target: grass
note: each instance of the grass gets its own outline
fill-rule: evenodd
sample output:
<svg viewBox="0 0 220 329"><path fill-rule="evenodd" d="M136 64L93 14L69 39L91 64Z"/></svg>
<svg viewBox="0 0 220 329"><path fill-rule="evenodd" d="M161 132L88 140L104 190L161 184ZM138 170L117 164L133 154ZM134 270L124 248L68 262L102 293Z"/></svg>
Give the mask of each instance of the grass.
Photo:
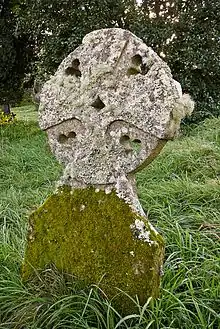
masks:
<svg viewBox="0 0 220 329"><path fill-rule="evenodd" d="M24 253L28 217L31 211L37 208L53 190L55 181L59 178L61 169L50 152L46 142L45 134L39 130L32 114L29 108L28 120L19 121L14 125L0 127L0 244L0 329L37 329L100 328L115 329L119 328L150 329L218 329L220 325L220 223L220 136L219 131L220 119L210 119L184 134L178 140L168 143L159 157L137 176L139 196L143 206L150 220L163 235L166 241L166 252L160 299L156 300L148 300L143 307L139 307L138 300L134 300L134 313L124 317L114 306L114 300L109 300L96 285L84 288L74 278L63 273L57 273L56 269L47 269L34 281L23 284L20 278L20 269ZM23 119L26 115L25 109L16 110Z"/></svg>
<svg viewBox="0 0 220 329"><path fill-rule="evenodd" d="M35 105L24 105L26 106L17 107L13 108L13 112L16 113L16 117L18 120L27 121L36 121L37 119L38 112L37 111Z"/></svg>

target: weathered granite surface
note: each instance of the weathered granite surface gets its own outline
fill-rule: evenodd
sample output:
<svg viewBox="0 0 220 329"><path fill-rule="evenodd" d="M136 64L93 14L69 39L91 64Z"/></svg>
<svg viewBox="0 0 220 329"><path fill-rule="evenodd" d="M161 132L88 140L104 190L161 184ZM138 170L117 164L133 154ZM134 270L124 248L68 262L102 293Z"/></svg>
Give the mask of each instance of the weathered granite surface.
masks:
<svg viewBox="0 0 220 329"><path fill-rule="evenodd" d="M39 121L41 128L47 131L51 148L59 161L66 166L62 183L75 187L84 186L90 184L97 185L116 184L119 177L138 171L154 159L164 145L166 140L172 139L179 128L180 120L193 109L192 101L185 102L186 96L182 97L181 87L179 83L173 79L169 68L155 52L129 31L114 28L95 31L87 35L83 40L82 44L63 61L55 74L44 86L42 90Z"/></svg>
<svg viewBox="0 0 220 329"><path fill-rule="evenodd" d="M168 140L173 138L178 130L182 118L193 110L193 102L188 95L182 95L180 84L173 79L169 68L155 52L129 31L118 29L106 29L93 32L85 36L81 45L62 62L54 76L42 88L39 120L41 128L47 132L50 146L56 157L64 166L64 173L59 183L60 187L30 218L30 231L23 269L23 278L29 277L35 268L42 269L52 262L60 269L74 274L81 279L97 284L102 277L102 288L111 295L116 292L113 288L117 287L134 296L138 295L143 303L147 297L158 295L164 248L164 243L162 238L148 221L137 198L134 174L153 160L158 154Z"/></svg>

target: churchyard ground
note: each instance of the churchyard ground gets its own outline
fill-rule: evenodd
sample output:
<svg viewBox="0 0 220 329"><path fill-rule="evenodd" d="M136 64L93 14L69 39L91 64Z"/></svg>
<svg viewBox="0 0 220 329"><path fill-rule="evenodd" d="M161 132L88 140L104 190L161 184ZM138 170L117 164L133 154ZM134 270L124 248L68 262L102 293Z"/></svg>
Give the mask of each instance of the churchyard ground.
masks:
<svg viewBox="0 0 220 329"><path fill-rule="evenodd" d="M50 153L45 134L37 127L36 114L31 107L15 110L18 120L16 124L0 127L1 142L0 147L0 276L0 329L19 328L35 329L76 328L133 328L172 329L176 328L187 329L218 329L220 325L220 286L219 282L220 266L220 141L219 127L220 119L208 119L198 126L184 127L178 139L168 143L155 161L137 176L138 194L149 219L166 240L166 252L160 299L155 301L149 300L143 308L138 306L138 301L134 299L134 313L125 317L113 308L114 302L106 298L96 286L83 288L73 278L57 273L56 269L48 269L34 282L23 284L20 278L20 271L24 253L28 215L37 208L54 189L55 182L59 177L62 169Z"/></svg>

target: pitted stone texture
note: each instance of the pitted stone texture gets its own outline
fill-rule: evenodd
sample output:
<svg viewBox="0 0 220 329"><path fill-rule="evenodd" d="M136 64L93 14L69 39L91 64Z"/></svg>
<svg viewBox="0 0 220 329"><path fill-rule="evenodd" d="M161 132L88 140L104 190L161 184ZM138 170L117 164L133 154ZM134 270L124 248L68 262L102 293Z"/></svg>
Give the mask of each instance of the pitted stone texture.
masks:
<svg viewBox="0 0 220 329"><path fill-rule="evenodd" d="M103 29L88 34L83 40L82 44L63 61L54 76L44 85L41 96L40 115L40 126L48 132L50 146L59 161L66 166L62 183L77 187L82 187L90 184L95 185L117 184L119 177L131 174L139 170L153 160L163 147L166 140L173 138L179 126L181 118L193 109L193 104L189 99L185 102L179 83L173 79L169 68L152 49L148 47L138 38L128 31L120 29Z"/></svg>

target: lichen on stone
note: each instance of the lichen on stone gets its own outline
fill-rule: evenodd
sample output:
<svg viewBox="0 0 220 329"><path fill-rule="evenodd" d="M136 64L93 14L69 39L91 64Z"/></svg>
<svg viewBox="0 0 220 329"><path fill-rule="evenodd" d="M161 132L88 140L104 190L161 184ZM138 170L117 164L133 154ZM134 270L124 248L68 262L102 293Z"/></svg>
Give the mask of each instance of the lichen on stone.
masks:
<svg viewBox="0 0 220 329"><path fill-rule="evenodd" d="M118 197L114 190L108 195L102 190L97 192L94 188L78 189L73 190L68 187L62 187L56 193L49 197L46 201L30 218L31 232L29 236L22 272L23 279L26 280L35 274L35 270L43 270L46 266L53 264L61 271L74 274L80 280L85 280L85 282L98 284L101 280L100 287L111 297L117 293L117 287L133 296L137 294L143 303L150 296L158 297L160 277L159 270L162 265L164 249L164 243L162 237L152 229L147 220L133 211L126 202ZM139 230L141 224L140 232L134 232L134 226ZM143 238L144 236L150 239Z"/></svg>

